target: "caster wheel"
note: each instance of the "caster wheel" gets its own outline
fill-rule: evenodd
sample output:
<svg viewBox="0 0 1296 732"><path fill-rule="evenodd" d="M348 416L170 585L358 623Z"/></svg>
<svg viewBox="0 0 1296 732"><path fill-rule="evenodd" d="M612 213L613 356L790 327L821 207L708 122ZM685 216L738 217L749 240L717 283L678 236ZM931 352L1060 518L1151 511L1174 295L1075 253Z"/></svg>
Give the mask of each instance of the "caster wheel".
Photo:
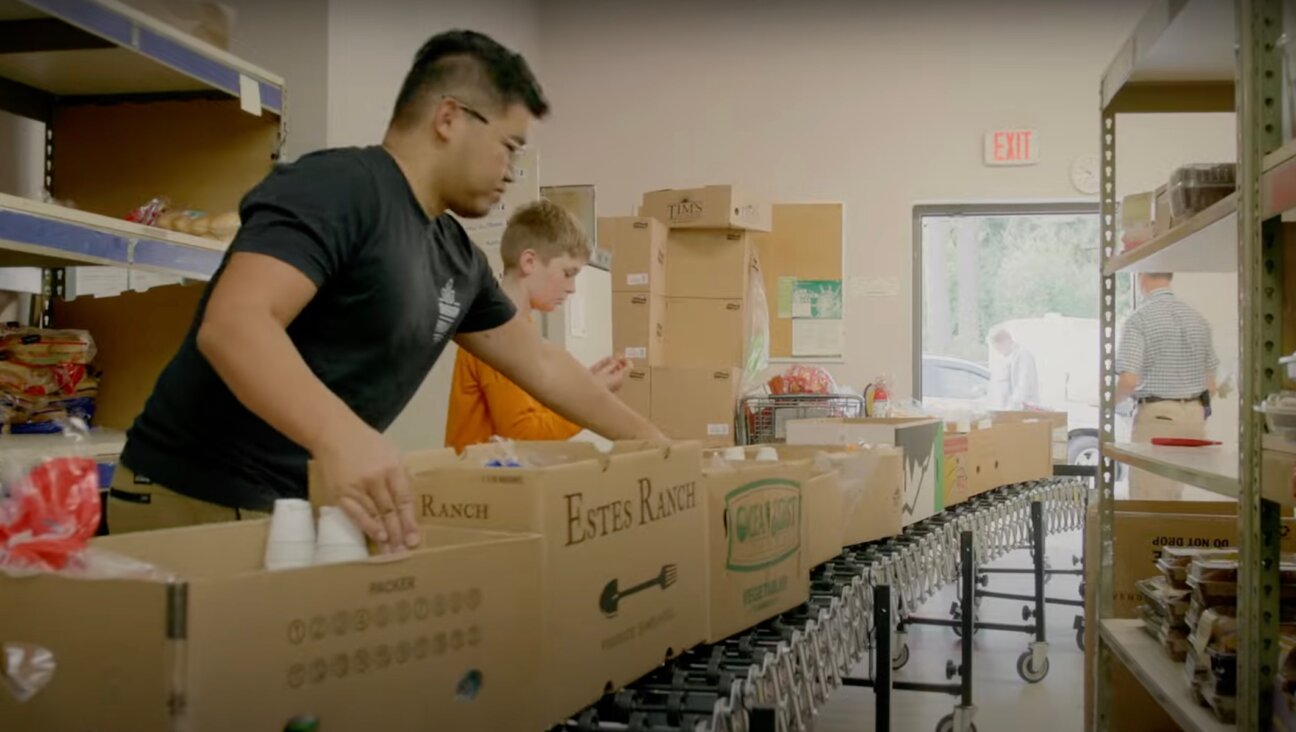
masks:
<svg viewBox="0 0 1296 732"><path fill-rule="evenodd" d="M1049 669L1049 663L1047 657L1043 659L1042 664L1037 668L1032 663L1032 653L1028 651L1018 657L1017 666L1017 671L1020 677L1029 683L1037 683L1043 680L1047 676Z"/></svg>
<svg viewBox="0 0 1296 732"><path fill-rule="evenodd" d="M907 643L901 645L898 653L892 660L892 666L893 670L898 670L904 667L910 661L910 648Z"/></svg>
<svg viewBox="0 0 1296 732"><path fill-rule="evenodd" d="M936 732L962 732L954 729L954 719L952 713L942 718L936 727ZM977 728L973 722L968 728L970 732L976 732Z"/></svg>
<svg viewBox="0 0 1296 732"><path fill-rule="evenodd" d="M1080 651L1085 651L1085 632L1083 627L1076 631L1075 637L1076 643Z"/></svg>

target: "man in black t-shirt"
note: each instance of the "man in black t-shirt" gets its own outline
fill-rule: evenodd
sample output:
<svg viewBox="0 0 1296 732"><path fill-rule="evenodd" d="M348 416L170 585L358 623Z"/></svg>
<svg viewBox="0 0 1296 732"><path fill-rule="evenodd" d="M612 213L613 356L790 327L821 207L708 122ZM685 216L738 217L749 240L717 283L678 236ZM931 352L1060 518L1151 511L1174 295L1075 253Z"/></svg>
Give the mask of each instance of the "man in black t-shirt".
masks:
<svg viewBox="0 0 1296 732"><path fill-rule="evenodd" d="M401 90L382 146L322 151L276 169L243 199L240 211L243 226L199 305L193 326L131 429L109 500L109 527L115 532L233 519L268 512L278 497L306 497L306 461L317 461L326 494L336 500L373 539L388 550L417 545L419 537L400 452L382 435L414 394L451 338L570 420L612 439L664 439L655 428L594 381L589 372L560 347L540 339L501 291L483 255L452 216L482 217L500 200L532 121L547 115L548 105L525 60L482 34L456 30L435 36L420 49Z"/></svg>

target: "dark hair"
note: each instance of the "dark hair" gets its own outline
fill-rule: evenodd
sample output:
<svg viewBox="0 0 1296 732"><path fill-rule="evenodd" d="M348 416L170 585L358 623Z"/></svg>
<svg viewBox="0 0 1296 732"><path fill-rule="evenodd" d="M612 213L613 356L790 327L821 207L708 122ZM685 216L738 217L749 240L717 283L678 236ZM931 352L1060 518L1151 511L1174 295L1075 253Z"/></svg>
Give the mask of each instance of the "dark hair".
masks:
<svg viewBox="0 0 1296 732"><path fill-rule="evenodd" d="M537 118L543 118L549 112L549 105L537 80L523 57L511 51L488 36L474 31L454 30L434 35L420 48L403 83L395 105L392 122L396 124L410 123L419 103L431 93L454 94L472 90L486 95L489 101L502 108L520 102Z"/></svg>

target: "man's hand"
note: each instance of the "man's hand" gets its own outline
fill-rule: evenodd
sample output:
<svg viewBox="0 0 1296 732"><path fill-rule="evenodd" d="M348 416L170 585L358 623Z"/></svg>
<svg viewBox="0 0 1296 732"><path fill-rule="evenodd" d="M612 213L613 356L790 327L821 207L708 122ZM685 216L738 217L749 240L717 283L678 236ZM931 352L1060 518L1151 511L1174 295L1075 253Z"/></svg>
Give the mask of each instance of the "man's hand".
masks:
<svg viewBox="0 0 1296 732"><path fill-rule="evenodd" d="M594 364L590 369L591 374L610 391L614 393L620 391L631 365L628 359L617 357L607 357Z"/></svg>
<svg viewBox="0 0 1296 732"><path fill-rule="evenodd" d="M400 451L381 434L357 420L356 424L335 434L329 434L313 457L318 463L326 497L330 496L384 553L394 552L403 547L412 549L418 546L421 540L409 485L409 477L402 461Z"/></svg>

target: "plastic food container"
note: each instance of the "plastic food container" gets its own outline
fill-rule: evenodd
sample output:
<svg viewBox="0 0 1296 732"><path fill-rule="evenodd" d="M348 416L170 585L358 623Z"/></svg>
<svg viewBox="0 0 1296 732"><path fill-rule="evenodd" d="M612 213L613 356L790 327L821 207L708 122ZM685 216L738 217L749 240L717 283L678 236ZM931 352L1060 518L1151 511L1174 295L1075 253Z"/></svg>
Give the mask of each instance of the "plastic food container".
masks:
<svg viewBox="0 0 1296 732"><path fill-rule="evenodd" d="M1296 392L1289 392L1285 391L1272 394L1256 409L1265 415L1267 428L1271 434L1279 435L1289 441L1296 441Z"/></svg>
<svg viewBox="0 0 1296 732"><path fill-rule="evenodd" d="M1231 194L1236 188L1236 165L1231 163L1222 164L1194 164L1181 167L1172 174L1169 184L1170 198L1170 210L1172 221L1175 225L1203 211Z"/></svg>

